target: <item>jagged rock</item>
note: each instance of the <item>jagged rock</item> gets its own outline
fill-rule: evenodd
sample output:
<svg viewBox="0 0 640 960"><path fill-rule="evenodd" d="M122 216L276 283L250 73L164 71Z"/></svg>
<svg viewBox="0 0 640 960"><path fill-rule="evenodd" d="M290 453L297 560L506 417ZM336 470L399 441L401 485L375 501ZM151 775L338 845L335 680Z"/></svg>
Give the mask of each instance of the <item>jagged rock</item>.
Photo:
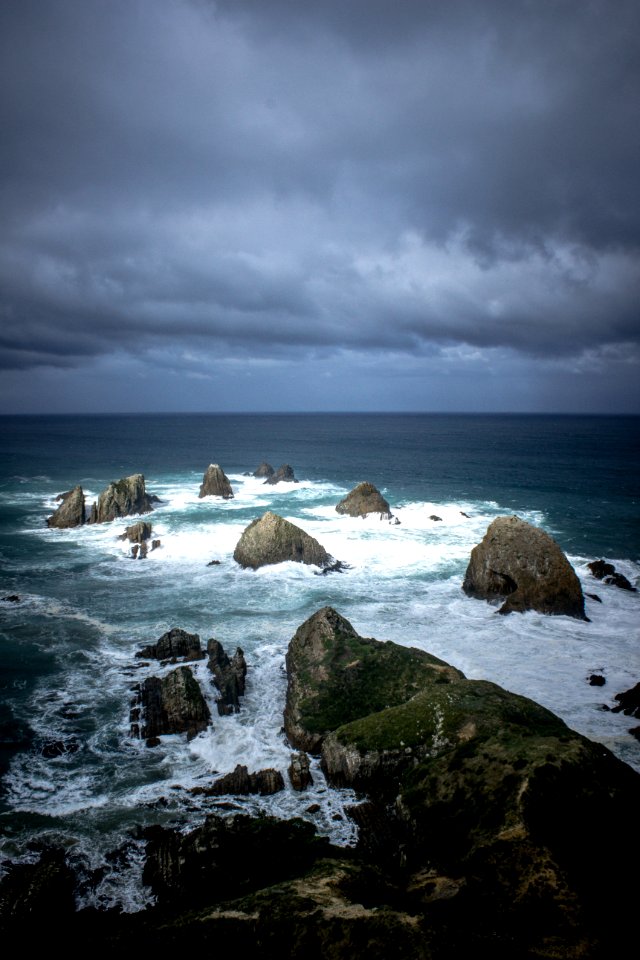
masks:
<svg viewBox="0 0 640 960"><path fill-rule="evenodd" d="M315 539L295 525L276 514L269 511L246 527L234 551L234 558L241 566L256 569L262 566L287 561L293 561L325 567L331 566L335 561Z"/></svg>
<svg viewBox="0 0 640 960"><path fill-rule="evenodd" d="M297 482L295 478L293 468L288 464L283 464L265 480L265 483L274 485L280 482Z"/></svg>
<svg viewBox="0 0 640 960"><path fill-rule="evenodd" d="M308 786L313 784L313 779L310 770L310 760L306 753L301 752L291 754L291 761L288 770L289 779L294 790L301 791L305 790Z"/></svg>
<svg viewBox="0 0 640 960"><path fill-rule="evenodd" d="M139 521L126 528L123 534L119 535L118 540L127 540L131 543L140 544L147 540L151 537L152 530L152 526L151 522Z"/></svg>
<svg viewBox="0 0 640 960"><path fill-rule="evenodd" d="M612 707L612 712L623 712L625 715L640 718L640 682L633 687L626 691L616 695L614 699L618 702L618 706Z"/></svg>
<svg viewBox="0 0 640 960"><path fill-rule="evenodd" d="M166 734L187 733L189 738L206 729L211 716L199 685L188 666L180 666L162 678L154 677L147 678L138 689L138 702L142 710L142 722L139 735L144 739L151 739Z"/></svg>
<svg viewBox="0 0 640 960"><path fill-rule="evenodd" d="M606 684L606 680L604 676L597 674L591 674L589 678L589 685L596 686L602 686Z"/></svg>
<svg viewBox="0 0 640 960"><path fill-rule="evenodd" d="M144 476L140 474L135 474L112 483L101 493L96 504L92 505L91 516L89 522L94 523L108 522L120 517L151 512L152 508L152 498L146 493Z"/></svg>
<svg viewBox="0 0 640 960"><path fill-rule="evenodd" d="M450 682L463 675L444 662L420 650L360 637L349 622L332 608L326 607L318 611L300 626L290 643L286 657L288 683L284 716L285 731L290 743L298 749L318 754L325 735L343 724L382 709L389 705L404 702L421 688L427 680L447 688Z"/></svg>
<svg viewBox="0 0 640 960"><path fill-rule="evenodd" d="M637 588L633 586L625 576L616 571L614 565L602 559L587 564L593 576L607 584L614 585L620 588L633 592L637 592Z"/></svg>
<svg viewBox="0 0 640 960"><path fill-rule="evenodd" d="M253 476L257 478L269 478L273 476L275 472L274 468L270 464L265 461L264 460L254 472Z"/></svg>
<svg viewBox="0 0 640 960"><path fill-rule="evenodd" d="M371 513L381 514L381 518L392 519L389 504L372 483L364 482L359 484L344 498L338 504L335 509L340 514L344 514L354 517L363 517Z"/></svg>
<svg viewBox="0 0 640 960"><path fill-rule="evenodd" d="M463 592L472 597L489 600L504 599L500 614L532 609L545 614L566 615L585 620L583 591L577 576L557 543L544 531L513 516L496 518L490 525L481 543L473 548L463 583Z"/></svg>
<svg viewBox="0 0 640 960"><path fill-rule="evenodd" d="M47 526L53 528L69 528L85 524L85 500L82 487L78 485L71 490L58 496L56 499L61 501L60 505L51 517L47 518Z"/></svg>
<svg viewBox="0 0 640 960"><path fill-rule="evenodd" d="M265 796L279 792L284 789L284 780L280 772L272 768L268 768L250 774L246 766L238 764L232 772L219 778L209 786L193 788L190 792L195 795L215 796L259 794Z"/></svg>
<svg viewBox="0 0 640 960"><path fill-rule="evenodd" d="M212 560L207 563L207 566L217 566L221 565L221 561L216 559Z"/></svg>
<svg viewBox="0 0 640 960"><path fill-rule="evenodd" d="M217 464L210 464L205 472L199 493L199 497L203 498L207 496L217 496L226 499L230 499L234 498L234 494L230 482L221 467Z"/></svg>
<svg viewBox="0 0 640 960"><path fill-rule="evenodd" d="M173 628L161 636L155 643L144 647L136 652L135 657L140 658L162 660L182 659L192 661L203 659L206 655L202 648L199 635L195 634L190 634L179 628Z"/></svg>
<svg viewBox="0 0 640 960"><path fill-rule="evenodd" d="M153 551L161 547L161 540L159 539L153 539L152 542L151 547L151 551Z"/></svg>
<svg viewBox="0 0 640 960"><path fill-rule="evenodd" d="M244 695L247 668L242 649L238 647L234 656L230 660L221 643L212 637L207 643L207 653L209 657L208 668L213 674L213 681L221 695L217 702L218 713L222 716L238 712L240 708L239 697Z"/></svg>

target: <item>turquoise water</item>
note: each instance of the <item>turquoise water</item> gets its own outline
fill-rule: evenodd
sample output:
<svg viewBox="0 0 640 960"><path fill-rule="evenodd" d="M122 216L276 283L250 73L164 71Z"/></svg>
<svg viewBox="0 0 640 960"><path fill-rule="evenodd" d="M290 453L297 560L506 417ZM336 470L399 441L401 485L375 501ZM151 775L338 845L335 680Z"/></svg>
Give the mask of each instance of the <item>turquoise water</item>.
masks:
<svg viewBox="0 0 640 960"><path fill-rule="evenodd" d="M605 744L640 769L640 744L627 732L633 721L601 708L640 679L639 596L593 581L585 563L604 555L635 583L640 575L640 418L358 415L174 416L0 418L3 459L0 478L0 597L17 594L20 602L0 601L2 777L0 812L4 857L27 857L34 838L65 844L87 877L78 902L121 903L133 910L146 898L139 882L139 845L129 836L137 824L155 821L195 821L217 805L186 792L243 762L253 769L288 766L289 750L281 732L285 687L284 652L297 626L324 603L334 605L362 634L419 646L455 664L469 676L486 677L548 705L576 729ZM141 668L134 651L174 626L217 638L231 651L242 645L249 665L247 694L240 715L218 719L207 671L201 664L194 669L214 709L214 725L198 738L166 737L155 751L128 737L131 686L160 667ZM529 613L502 619L491 606L465 597L460 588L469 554L495 516L514 513L547 529L567 552L587 592L597 593L604 602L586 601L590 623ZM143 471L148 490L162 499L150 518L163 546L143 561L131 561L118 537L127 521L60 531L45 527L57 494L81 482L89 503L110 481ZM350 565L348 572L323 577L295 563L243 572L231 557L244 526L269 508L316 536L332 555ZM301 797L288 790L272 798L237 800L236 809L311 816L320 830L347 844L355 835L342 809L353 797L327 789L316 766L313 792ZM334 505L360 480L370 480L384 492L401 524L340 517ZM220 463L232 482L236 498L227 502L197 498L202 475L210 462ZM300 483L269 487L248 475L263 461L291 464ZM104 852L127 841L126 869L104 866ZM587 685L592 671L607 676L603 689ZM52 744L65 744L66 752L52 757ZM321 807L313 816L305 812L312 802Z"/></svg>

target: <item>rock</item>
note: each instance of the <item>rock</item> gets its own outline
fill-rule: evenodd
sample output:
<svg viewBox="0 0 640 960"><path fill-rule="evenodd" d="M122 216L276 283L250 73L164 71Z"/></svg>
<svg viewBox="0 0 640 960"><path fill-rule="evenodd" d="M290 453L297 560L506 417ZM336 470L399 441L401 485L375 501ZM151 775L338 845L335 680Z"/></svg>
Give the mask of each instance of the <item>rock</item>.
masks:
<svg viewBox="0 0 640 960"><path fill-rule="evenodd" d="M274 468L267 462L263 461L255 471L254 470L253 476L257 478L269 478L273 476L275 472Z"/></svg>
<svg viewBox="0 0 640 960"><path fill-rule="evenodd" d="M616 695L614 699L618 702L618 706L612 707L612 712L623 712L625 715L640 718L640 683L637 683L634 687L622 693Z"/></svg>
<svg viewBox="0 0 640 960"><path fill-rule="evenodd" d="M37 863L19 863L5 864L8 868L0 882L0 927L5 935L13 928L21 942L26 932L35 925L41 935L43 922L49 930L72 923L75 914L74 889L75 877L65 858L65 850L45 846Z"/></svg>
<svg viewBox="0 0 640 960"><path fill-rule="evenodd" d="M597 594L589 593L585 593L585 596L595 601L595 602L602 603L602 599Z"/></svg>
<svg viewBox="0 0 640 960"><path fill-rule="evenodd" d="M602 559L587 563L587 565L593 576L607 584L614 585L620 588L633 592L637 592L637 588L633 586L625 576L616 571L614 565Z"/></svg>
<svg viewBox="0 0 640 960"><path fill-rule="evenodd" d="M49 739L44 741L39 748L42 757L46 759L54 759L67 754L73 754L77 752L81 749L81 745L76 736L71 736L65 739Z"/></svg>
<svg viewBox="0 0 640 960"><path fill-rule="evenodd" d="M222 563L221 562L220 560L215 559L210 561L207 564L207 566L218 566Z"/></svg>
<svg viewBox="0 0 640 960"><path fill-rule="evenodd" d="M123 534L119 535L118 540L127 540L131 543L137 544L141 544L151 537L152 529L152 524L144 521L139 521L134 524L127 527Z"/></svg>
<svg viewBox="0 0 640 960"><path fill-rule="evenodd" d="M532 609L545 614L566 615L585 620L584 599L578 578L557 543L544 531L513 516L496 518L490 525L482 542L473 549L463 584L463 590L468 596L489 600L505 599L499 613L522 612Z"/></svg>
<svg viewBox="0 0 640 960"><path fill-rule="evenodd" d="M206 729L210 718L210 713L202 694L200 687L189 667L182 666L172 671L163 678L153 677L148 678L139 686L138 701L142 711L142 723L139 735L144 739L151 739L167 734L187 733L189 738Z"/></svg>
<svg viewBox="0 0 640 960"><path fill-rule="evenodd" d="M152 498L146 493L144 476L140 474L135 474L112 483L101 493L96 504L92 506L90 522L95 523L108 522L120 517L151 512L152 508L151 504Z"/></svg>
<svg viewBox="0 0 640 960"><path fill-rule="evenodd" d="M12 594L3 597L1 601L6 602L17 603L21 601L21 597L16 594Z"/></svg>
<svg viewBox="0 0 640 960"><path fill-rule="evenodd" d="M391 705L403 702L419 691L427 680L445 688L462 674L442 661L420 650L360 637L349 622L329 606L318 611L298 628L289 645L286 657L288 683L284 716L285 733L293 747L315 754L319 753L324 737L341 725Z"/></svg>
<svg viewBox="0 0 640 960"><path fill-rule="evenodd" d="M161 540L159 539L153 539L152 542L151 547L151 551L153 551L161 547Z"/></svg>
<svg viewBox="0 0 640 960"><path fill-rule="evenodd" d="M430 515L429 519L435 522L442 522L442 518L438 516L433 514L434 515Z"/></svg>
<svg viewBox="0 0 640 960"><path fill-rule="evenodd" d="M232 499L234 495L230 482L220 466L217 464L210 464L205 472L199 493L199 497L203 498L207 496L217 496L226 499Z"/></svg>
<svg viewBox="0 0 640 960"><path fill-rule="evenodd" d="M460 515L468 519L470 519L470 517L466 512L462 511L460 511Z"/></svg>
<svg viewBox="0 0 640 960"><path fill-rule="evenodd" d="M299 791L305 790L308 786L313 784L313 779L310 770L310 763L309 758L306 753L301 752L291 754L291 761L288 770L289 779L294 790Z"/></svg>
<svg viewBox="0 0 640 960"><path fill-rule="evenodd" d="M234 551L234 558L242 567L256 569L262 566L287 561L293 561L325 567L333 565L334 560L317 541L301 529L278 515L269 511L246 527Z"/></svg>
<svg viewBox="0 0 640 960"><path fill-rule="evenodd" d="M340 514L344 514L354 517L363 517L371 513L380 514L381 518L392 519L389 504L372 483L364 482L359 484L344 498L336 505L336 511Z"/></svg>
<svg viewBox="0 0 640 960"><path fill-rule="evenodd" d="M221 777L208 787L197 787L189 791L195 795L215 796L256 794L263 795L271 795L284 789L284 780L281 773L273 768L269 768L253 773L248 773L248 767L238 764L232 772Z"/></svg>
<svg viewBox="0 0 640 960"><path fill-rule="evenodd" d="M47 526L51 528L70 528L85 524L85 500L82 487L78 485L66 493L60 495L57 499L61 500L60 505L51 517L47 518Z"/></svg>
<svg viewBox="0 0 640 960"><path fill-rule="evenodd" d="M190 634L179 628L173 628L161 636L155 643L142 648L135 653L136 658L163 660L169 660L181 658L187 661L203 660L206 655L202 648L199 635L195 634Z"/></svg>
<svg viewBox="0 0 640 960"><path fill-rule="evenodd" d="M606 680L604 676L596 674L592 674L589 678L589 685L596 686L602 686L606 684Z"/></svg>
<svg viewBox="0 0 640 960"><path fill-rule="evenodd" d="M295 478L293 468L288 464L283 464L271 475L266 478L265 483L274 485L280 482L297 482Z"/></svg>
<svg viewBox="0 0 640 960"><path fill-rule="evenodd" d="M239 697L245 694L245 681L247 669L242 649L238 647L233 658L229 658L220 642L213 638L208 641L207 648L207 653L209 657L208 668L213 674L213 681L221 695L217 702L218 713L222 716L238 712L240 708Z"/></svg>

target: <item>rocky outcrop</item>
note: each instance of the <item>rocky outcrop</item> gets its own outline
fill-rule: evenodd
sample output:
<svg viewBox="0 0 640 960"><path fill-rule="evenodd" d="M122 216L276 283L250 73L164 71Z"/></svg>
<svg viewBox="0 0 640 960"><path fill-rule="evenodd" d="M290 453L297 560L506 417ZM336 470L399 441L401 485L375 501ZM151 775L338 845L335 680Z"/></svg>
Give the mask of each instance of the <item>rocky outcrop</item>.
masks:
<svg viewBox="0 0 640 960"><path fill-rule="evenodd" d="M614 565L602 559L587 564L593 576L606 584L613 585L632 592L637 592L637 588L633 586L629 580L622 574L616 571Z"/></svg>
<svg viewBox="0 0 640 960"><path fill-rule="evenodd" d="M233 658L229 658L220 642L213 638L207 643L208 669L213 673L213 681L220 694L217 705L219 715L223 716L238 712L240 708L239 698L244 695L247 667L242 649L238 647Z"/></svg>
<svg viewBox="0 0 640 960"><path fill-rule="evenodd" d="M612 708L612 712L622 712L626 715L640 719L640 683L637 683L635 686L626 691L616 695L614 699L618 702L618 705Z"/></svg>
<svg viewBox="0 0 640 960"><path fill-rule="evenodd" d="M82 487L78 485L70 491L59 495L56 500L61 501L59 506L52 516L47 519L47 526L51 528L69 528L85 524L85 500Z"/></svg>
<svg viewBox="0 0 640 960"><path fill-rule="evenodd" d="M139 521L126 528L123 534L119 535L118 539L123 541L127 539L130 543L137 544L141 544L149 539L152 533L152 524L144 521Z"/></svg>
<svg viewBox="0 0 640 960"><path fill-rule="evenodd" d="M290 743L296 748L317 754L326 735L345 723L368 715L391 705L402 703L418 692L427 681L447 688L450 683L463 675L448 664L422 651L359 636L349 622L332 608L326 607L318 611L298 628L289 645L286 657L288 683L284 716L285 731Z"/></svg>
<svg viewBox="0 0 640 960"><path fill-rule="evenodd" d="M272 477L275 473L273 466L265 461L263 461L254 472L253 476L257 478L268 478Z"/></svg>
<svg viewBox="0 0 640 960"><path fill-rule="evenodd" d="M264 796L271 795L284 790L284 780L280 772L272 768L268 768L250 774L246 766L238 764L232 772L219 778L209 786L193 788L190 792L195 795L213 796L258 794Z"/></svg>
<svg viewBox="0 0 640 960"><path fill-rule="evenodd" d="M234 558L242 567L256 569L262 566L289 561L294 561L326 568L334 565L334 560L314 538L295 525L276 514L269 511L246 527L234 551Z"/></svg>
<svg viewBox="0 0 640 960"><path fill-rule="evenodd" d="M108 522L119 517L148 513L153 509L151 504L158 499L147 494L145 486L145 480L143 474L136 474L111 483L100 495L97 502L93 504L89 522L94 523Z"/></svg>
<svg viewBox="0 0 640 960"><path fill-rule="evenodd" d="M147 678L138 688L132 711L131 735L150 740L166 734L187 733L189 739L206 729L210 718L210 713L199 685L188 666L180 666L162 678L156 677Z"/></svg>
<svg viewBox="0 0 640 960"><path fill-rule="evenodd" d="M294 790L298 791L302 791L314 783L310 770L310 761L308 756L305 752L291 753L291 761L288 770L289 780Z"/></svg>
<svg viewBox="0 0 640 960"><path fill-rule="evenodd" d="M488 600L505 600L498 613L523 612L531 609L545 614L566 615L585 620L584 599L579 580L558 544L544 531L513 516L496 518L490 525L481 543L473 548L463 583L463 589L468 596Z"/></svg>
<svg viewBox="0 0 640 960"><path fill-rule="evenodd" d="M392 519L389 504L372 483L364 482L359 484L344 498L338 504L335 509L340 514L356 517L363 517L372 513L379 514L381 518Z"/></svg>
<svg viewBox="0 0 640 960"><path fill-rule="evenodd" d="M217 464L210 464L205 472L199 493L199 497L203 498L207 496L215 496L227 499L232 499L234 495L230 482L221 467Z"/></svg>
<svg viewBox="0 0 640 960"><path fill-rule="evenodd" d="M164 661L175 661L179 659L187 661L194 661L202 659L207 656L202 648L199 635L189 633L179 628L173 628L161 636L155 643L144 647L135 653L136 658L153 659Z"/></svg>
<svg viewBox="0 0 640 960"><path fill-rule="evenodd" d="M265 483L274 485L281 482L297 482L295 478L293 468L288 464L284 464L266 478Z"/></svg>

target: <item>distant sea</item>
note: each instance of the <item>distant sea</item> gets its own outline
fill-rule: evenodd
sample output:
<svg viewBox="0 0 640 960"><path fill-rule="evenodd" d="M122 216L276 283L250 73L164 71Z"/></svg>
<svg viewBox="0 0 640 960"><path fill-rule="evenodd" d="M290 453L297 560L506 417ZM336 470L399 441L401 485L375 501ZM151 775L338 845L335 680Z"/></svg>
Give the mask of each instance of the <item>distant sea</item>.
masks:
<svg viewBox="0 0 640 960"><path fill-rule="evenodd" d="M142 853L136 827L150 823L197 824L208 812L237 810L306 817L338 843L352 843L356 834L343 808L355 799L350 792L328 790L314 761L314 787L300 796L290 789L269 798L202 799L187 792L242 763L252 770L275 766L286 775L290 752L281 731L286 681L283 655L296 628L317 609L330 603L363 635L419 647L452 663L470 677L490 679L555 711L574 729L598 741L640 771L640 744L628 731L639 722L604 708L640 680L640 596L594 580L585 564L604 556L635 584L640 582L640 417L322 414L316 415L173 415L0 417L0 597L19 596L19 601L0 600L1 705L0 710L1 767L0 821L3 859L34 859L38 842L63 844L83 879L77 903L140 909L149 897L139 878ZM249 666L247 692L240 714L219 719L205 662L193 668L212 706L213 726L190 742L183 736L164 737L154 750L128 735L132 687L147 675L163 673L159 665L141 666L134 653L173 626L220 640L229 653L242 646ZM587 591L602 600L586 599L588 622L530 613L499 617L494 606L465 596L460 588L470 554L495 516L514 514L547 530L566 552ZM81 483L90 503L110 481L138 472L144 473L148 490L162 499L149 518L162 545L144 560L132 560L118 536L130 520L60 531L46 528L57 494ZM245 572L232 560L233 549L246 524L271 509L305 529L350 569L325 576L294 562ZM400 524L339 516L334 505L363 479L382 490ZM233 483L234 500L198 499L199 486L208 463L219 463ZM298 483L266 486L251 475L262 460L293 466ZM605 686L588 685L593 673L606 677ZM116 846L120 856L104 858Z"/></svg>

